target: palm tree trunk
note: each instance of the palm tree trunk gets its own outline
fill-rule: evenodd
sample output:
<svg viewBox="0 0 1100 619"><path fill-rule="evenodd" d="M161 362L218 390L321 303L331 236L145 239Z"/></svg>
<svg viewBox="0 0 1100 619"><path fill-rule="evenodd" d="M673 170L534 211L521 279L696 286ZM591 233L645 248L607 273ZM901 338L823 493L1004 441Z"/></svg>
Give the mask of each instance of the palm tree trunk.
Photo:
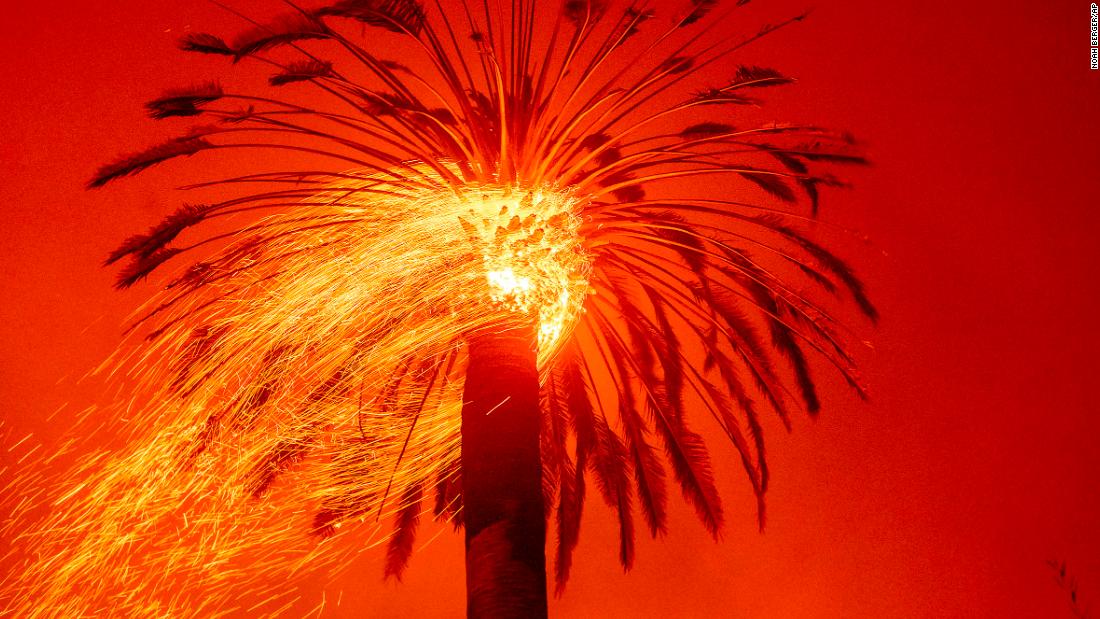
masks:
<svg viewBox="0 0 1100 619"><path fill-rule="evenodd" d="M474 335L469 338L469 361L464 389L462 417L462 487L466 553L467 618L471 619L535 619L547 617L545 562L545 524L542 492L539 431L539 390L534 327Z"/></svg>

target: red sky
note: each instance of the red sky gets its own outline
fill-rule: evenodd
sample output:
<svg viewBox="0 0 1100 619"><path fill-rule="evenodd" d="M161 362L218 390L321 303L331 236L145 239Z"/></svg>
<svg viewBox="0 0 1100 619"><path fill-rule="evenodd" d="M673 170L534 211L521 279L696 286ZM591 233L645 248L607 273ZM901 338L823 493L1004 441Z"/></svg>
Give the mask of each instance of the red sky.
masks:
<svg viewBox="0 0 1100 619"><path fill-rule="evenodd" d="M569 589L550 609L557 617L1069 617L1069 601L1045 561L1063 558L1080 581L1081 599L1100 613L1100 413L1095 391L1100 333L1092 316L1100 299L1098 170L1100 166L1100 73L1088 70L1088 3L896 2L824 0L807 22L753 49L749 58L800 78L793 90L773 98L775 115L850 130L867 142L876 166L855 175L856 191L828 194L823 217L865 232L872 244L845 252L863 272L883 316L863 365L874 399L866 405L833 388L820 420L799 419L789 436L773 424L769 445L773 476L767 533L757 534L750 497L728 450L714 449L729 515L723 543L714 544L684 506L676 508L666 539L640 543L635 570L623 576L607 511L591 501ZM65 429L42 419L59 406L91 397L75 380L108 355L119 340L125 317L150 291L113 292L113 273L98 265L118 241L158 220L168 209L157 193L171 178L160 170L105 190L87 193L82 185L101 162L165 136L166 129L143 118L141 104L167 87L199 80L224 63L178 54L174 42L185 30L236 30L235 21L208 3L122 0L110 3L24 3L1 24L4 68L0 99L2 231L0 235L0 417L9 440L30 433L47 445ZM461 538L446 532L414 559L402 585L381 582L382 551L367 552L351 577L326 585L329 604L343 591L342 605L325 616L454 616L462 606ZM779 19L806 5L782 1L757 10ZM0 464L13 464L23 451L0 452ZM251 1L240 7L275 6L276 2Z"/></svg>

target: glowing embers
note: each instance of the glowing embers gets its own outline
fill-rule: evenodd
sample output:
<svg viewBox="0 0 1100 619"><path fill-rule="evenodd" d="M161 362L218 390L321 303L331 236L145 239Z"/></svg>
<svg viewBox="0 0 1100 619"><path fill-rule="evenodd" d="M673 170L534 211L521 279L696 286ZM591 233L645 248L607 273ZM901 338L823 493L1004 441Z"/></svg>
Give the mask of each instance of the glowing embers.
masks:
<svg viewBox="0 0 1100 619"><path fill-rule="evenodd" d="M481 186L456 197L461 205L459 221L482 258L491 301L498 307L523 314L538 313L540 352L552 349L565 330L579 314L588 289L589 260L580 237L579 200L569 194L553 190Z"/></svg>

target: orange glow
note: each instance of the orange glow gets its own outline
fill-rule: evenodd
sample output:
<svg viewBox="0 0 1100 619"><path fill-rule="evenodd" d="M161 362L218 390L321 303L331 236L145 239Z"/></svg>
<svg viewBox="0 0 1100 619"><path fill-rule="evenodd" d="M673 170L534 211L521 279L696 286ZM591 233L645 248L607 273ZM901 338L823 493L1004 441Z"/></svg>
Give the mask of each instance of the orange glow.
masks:
<svg viewBox="0 0 1100 619"><path fill-rule="evenodd" d="M874 169L843 174L857 189L830 193L823 202L822 235L839 254L857 263L885 318L873 333L875 352L856 350L872 392L871 404L860 404L833 380L820 385L828 405L815 422L796 416L792 434L765 418L773 476L767 532L759 535L737 456L706 423L695 428L710 441L728 518L721 545L714 543L687 505L672 500L670 534L656 541L641 535L635 568L626 575L618 564L616 520L590 480L583 532L567 591L551 603L552 617L752 617L767 618L1069 617L1073 609L1046 561L1066 559L1083 607L1100 608L1097 375L1100 225L1096 183L1100 73L1087 70L1087 2L1033 3L1021 9L989 0L961 3L780 0L748 3L716 30L727 39L811 6L817 9L803 24L752 48L736 62L767 64L800 80L791 91L769 95L761 116L847 129L870 142ZM124 294L110 288L117 271L100 265L121 240L158 222L182 201L207 200L165 188L245 168L240 157L194 158L166 165L105 191L87 192L82 185L106 157L161 140L189 120L142 121L140 106L165 88L248 75L251 83L263 82L268 65L180 54L176 40L190 28L231 37L249 24L210 2L19 3L3 39L7 49L0 154L4 162L0 342L0 609L24 569L22 549L57 563L36 537L69 521L37 519L49 510L67 510L75 519L118 513L110 504L91 510L84 499L113 450L154 412L138 405L85 407L118 399L119 389L82 377L116 346L130 310L165 281L160 276ZM424 518L413 559L400 587L381 579L385 548L361 551L342 578L312 577L283 599L253 609L262 599L292 587L269 566L281 556L272 549L254 558L258 579L272 575L267 593L248 583L243 562L212 564L210 594L227 602L206 615L251 619L270 615L298 595L286 618L388 617L453 618L463 605L462 536ZM153 579L158 589L127 595L150 569L133 571L117 599L135 610L111 614L91 601L82 616L69 601L41 616L155 617L153 599L202 594L189 566L174 577ZM272 518L266 501L251 501L252 513L297 534L263 533L275 545L307 538L308 517L293 507ZM235 0L223 3L261 22L289 7L278 0ZM179 530L212 531L200 509L181 509ZM699 88L720 85L733 67L727 62L708 65ZM352 522L321 547L364 546ZM253 528L226 523L210 540L230 545ZM552 8L534 20L541 34L553 31L557 2L538 3ZM262 165L292 168L298 159L268 152ZM662 16L690 2L649 2ZM860 237L828 232L830 222L860 230ZM128 561L142 566L143 542L135 539ZM286 560L302 566L310 557L286 551ZM202 616L210 603L177 616ZM371 39L397 40L368 27ZM358 42L363 29L345 28ZM157 535L175 534L174 521Z"/></svg>
<svg viewBox="0 0 1100 619"><path fill-rule="evenodd" d="M761 418L772 414L789 429L793 412L821 408L810 363L831 367L856 394L865 395L849 350L859 344L841 318L853 307L872 321L878 313L849 265L817 240L813 217L824 189L842 184L829 170L836 165L866 163L854 138L809 124L787 124L741 112L768 90L794 81L776 69L741 63L716 78L694 70L724 64L749 43L801 21L801 15L732 36L718 28L741 4L694 3L687 11L641 11L634 3L570 2L555 14L540 3L499 1L500 15L475 18L406 2L343 2L279 17L230 39L188 31L181 46L191 52L273 64L278 70L259 94L207 81L167 92L145 106L153 118L170 121L203 117L179 136L105 163L88 184L95 189L176 159L240 152L293 153L288 161L246 160L244 171L217 168L184 189L204 194L205 204L186 203L145 234L129 237L107 262L122 261L120 288L176 268L133 318L133 340L100 369L133 392L89 416L117 423L117 445L83 445L88 454L65 474L73 480L18 542L33 551L12 593L16 614L210 616L280 612L296 604L297 582L309 573L332 579L365 548L404 538L394 573L401 573L417 520L461 524L459 490L462 395L468 335L537 322L540 434L544 497L558 534L552 569L559 589L566 583L579 534L585 485L615 513L619 561L631 568L638 534L658 537L669 528L669 487L676 486L715 540L726 519L703 430L735 452L762 527L768 478ZM412 53L381 62L350 41L348 19L400 39ZM319 38L343 47L341 69L302 50ZM440 46L438 35L456 28L470 31ZM552 31L537 26L542 11L556 23ZM499 36L507 22L519 29L515 37Z"/></svg>

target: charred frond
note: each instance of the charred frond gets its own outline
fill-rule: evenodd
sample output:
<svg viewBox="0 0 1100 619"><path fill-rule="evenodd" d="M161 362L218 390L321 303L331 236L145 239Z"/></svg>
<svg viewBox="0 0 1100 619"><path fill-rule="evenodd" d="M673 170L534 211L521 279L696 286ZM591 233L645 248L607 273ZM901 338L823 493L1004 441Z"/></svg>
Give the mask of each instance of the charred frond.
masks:
<svg viewBox="0 0 1100 619"><path fill-rule="evenodd" d="M385 572L386 577L400 580L403 573L412 555L416 529L419 523L421 509L422 489L418 484L408 488L401 498L401 506L394 525L394 533L388 545Z"/></svg>
<svg viewBox="0 0 1100 619"><path fill-rule="evenodd" d="M120 271L115 286L120 289L128 288L146 277L162 264L180 253L180 249L163 247L147 255L136 255L129 264Z"/></svg>
<svg viewBox="0 0 1100 619"><path fill-rule="evenodd" d="M418 36L425 25L426 13L421 3L417 0L343 0L334 4L318 9L315 14L319 16L335 16L353 19L366 24L398 33L404 33Z"/></svg>
<svg viewBox="0 0 1100 619"><path fill-rule="evenodd" d="M691 0L692 7L689 13L679 22L681 27L690 25L698 22L702 20L719 5L719 0Z"/></svg>
<svg viewBox="0 0 1100 619"><path fill-rule="evenodd" d="M167 217L156 226L150 229L146 234L136 235L127 239L106 258L105 264L110 265L122 258L132 254L142 257L146 257L163 248L178 236L183 230L199 223L205 219L209 207L205 205L196 205L184 204L182 207Z"/></svg>
<svg viewBox="0 0 1100 619"><path fill-rule="evenodd" d="M202 107L206 104L219 100L224 94L220 85L216 82L209 82L182 89L170 90L159 98L147 103L146 108L153 119L161 119L175 117L197 116L203 112Z"/></svg>
<svg viewBox="0 0 1100 619"><path fill-rule="evenodd" d="M286 69L270 77L268 82L273 86L280 86L291 83L311 80L333 76L332 62L309 59L304 61L300 61L289 64Z"/></svg>
<svg viewBox="0 0 1100 619"><path fill-rule="evenodd" d="M674 75L684 73L690 71L695 61L689 57L682 57L678 56L666 59L659 67L661 71Z"/></svg>
<svg viewBox="0 0 1100 619"><path fill-rule="evenodd" d="M314 443L310 437L297 437L281 441L247 474L245 491L256 498L263 496L278 477L303 460Z"/></svg>
<svg viewBox="0 0 1100 619"><path fill-rule="evenodd" d="M680 136L686 138L698 138L723 135L732 133L736 129L731 125L722 123L710 122L706 122L689 126L680 132Z"/></svg>
<svg viewBox="0 0 1100 619"><path fill-rule="evenodd" d="M566 18L577 26L588 24L590 25L600 20L607 10L609 2L606 0L566 0L562 6L562 10Z"/></svg>
<svg viewBox="0 0 1100 619"><path fill-rule="evenodd" d="M236 60L266 51L276 47L293 44L302 41L330 38L331 33L321 20L299 12L293 12L278 17L269 23L257 26L244 32L233 40L232 47Z"/></svg>
<svg viewBox="0 0 1100 619"><path fill-rule="evenodd" d="M793 83L794 80L773 69L754 66L742 66L739 67L731 84L723 89L727 91L742 88L749 88L768 87Z"/></svg>
<svg viewBox="0 0 1100 619"><path fill-rule="evenodd" d="M204 138L187 136L168 141L140 152L124 156L112 163L105 165L99 169L88 184L88 188L97 188L119 178L139 173L154 165L182 156L191 156L214 145Z"/></svg>
<svg viewBox="0 0 1100 619"><path fill-rule="evenodd" d="M214 35L206 33L189 33L180 39L179 44L179 48L184 51L216 55L231 56L236 56L236 51L232 48L222 39Z"/></svg>

